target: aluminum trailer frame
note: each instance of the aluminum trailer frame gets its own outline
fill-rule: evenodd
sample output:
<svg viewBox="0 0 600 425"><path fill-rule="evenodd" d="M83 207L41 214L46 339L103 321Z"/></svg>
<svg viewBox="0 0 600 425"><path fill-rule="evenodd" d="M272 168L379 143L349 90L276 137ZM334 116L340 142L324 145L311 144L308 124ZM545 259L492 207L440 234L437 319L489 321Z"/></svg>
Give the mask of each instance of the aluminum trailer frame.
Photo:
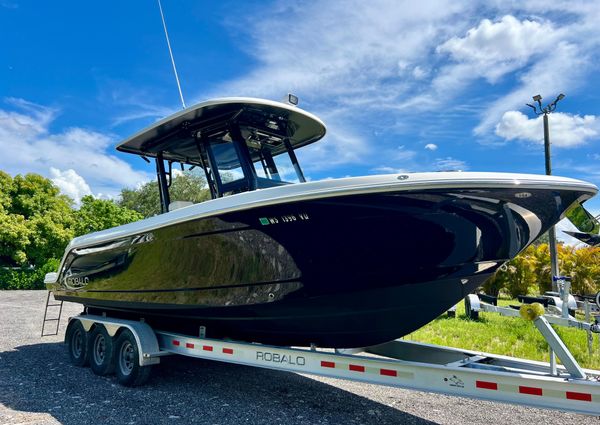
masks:
<svg viewBox="0 0 600 425"><path fill-rule="evenodd" d="M465 310L468 317L475 317L474 313L479 313L480 311L497 313L504 316L513 317L520 317L520 314L519 310L509 307L503 307L490 304L480 299L477 294L469 294L465 299ZM572 316L565 317L555 314L547 313L542 316L550 323L561 326L570 327L595 333L600 333L600 324L595 320L592 322L587 322L581 321ZM454 312L456 306L453 306ZM556 310L556 306L552 306Z"/></svg>
<svg viewBox="0 0 600 425"><path fill-rule="evenodd" d="M564 367L555 365L554 370L546 363L459 349L399 340L363 349L341 350L324 350L312 348L279 347L252 343L210 339L151 329L149 325L143 322L114 319L101 316L81 315L70 318L70 323L79 320L87 332L99 325L104 326L112 337L117 336L122 329L127 329L134 334L138 345L139 365L145 367L159 363L161 356L175 354L284 371L311 374L381 385L501 402L600 416L600 371L580 369L582 376L578 377Z"/></svg>

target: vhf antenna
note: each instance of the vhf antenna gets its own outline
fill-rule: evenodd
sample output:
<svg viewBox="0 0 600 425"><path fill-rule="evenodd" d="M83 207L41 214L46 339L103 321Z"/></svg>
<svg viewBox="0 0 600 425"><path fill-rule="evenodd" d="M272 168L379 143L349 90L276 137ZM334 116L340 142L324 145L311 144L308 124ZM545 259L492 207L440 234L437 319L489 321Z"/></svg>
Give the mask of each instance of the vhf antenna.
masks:
<svg viewBox="0 0 600 425"><path fill-rule="evenodd" d="M161 16L163 26L165 35L170 56L175 77L180 97L183 108L185 109L186 105L184 99L177 70L172 51L168 33L163 11L160 0L157 0Z"/></svg>

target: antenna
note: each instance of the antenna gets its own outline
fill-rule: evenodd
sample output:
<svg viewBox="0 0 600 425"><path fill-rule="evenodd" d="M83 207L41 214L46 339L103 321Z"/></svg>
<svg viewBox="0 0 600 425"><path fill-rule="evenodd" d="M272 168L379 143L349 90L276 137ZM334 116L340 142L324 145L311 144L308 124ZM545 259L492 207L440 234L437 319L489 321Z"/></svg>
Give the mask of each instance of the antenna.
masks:
<svg viewBox="0 0 600 425"><path fill-rule="evenodd" d="M160 0L157 0L161 16L163 26L170 56L175 77L180 97L182 105L185 110L186 106L182 92L180 82L173 55L170 42L166 24Z"/></svg>

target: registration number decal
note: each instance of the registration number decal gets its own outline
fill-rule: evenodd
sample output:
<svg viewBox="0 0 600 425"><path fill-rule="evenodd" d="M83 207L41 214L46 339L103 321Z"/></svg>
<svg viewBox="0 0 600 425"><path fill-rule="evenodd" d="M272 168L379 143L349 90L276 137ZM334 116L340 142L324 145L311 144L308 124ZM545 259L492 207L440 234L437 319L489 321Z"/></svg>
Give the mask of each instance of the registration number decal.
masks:
<svg viewBox="0 0 600 425"><path fill-rule="evenodd" d="M297 222L302 221L307 221L311 219L307 213L298 213L296 214L288 214L276 216L264 217L260 217L259 221L261 225L265 225L280 224Z"/></svg>

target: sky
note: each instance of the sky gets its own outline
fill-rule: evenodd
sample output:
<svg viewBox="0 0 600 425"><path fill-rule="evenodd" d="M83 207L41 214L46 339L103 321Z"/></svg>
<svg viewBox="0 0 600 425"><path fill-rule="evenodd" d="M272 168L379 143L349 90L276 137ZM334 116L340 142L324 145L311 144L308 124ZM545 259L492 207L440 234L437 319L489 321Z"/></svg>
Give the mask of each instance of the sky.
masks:
<svg viewBox="0 0 600 425"><path fill-rule="evenodd" d="M303 1L221 1L161 0L186 105L222 96L249 96L280 100L290 91L300 98L300 107L321 117L328 129L324 140L296 152L310 180L387 173L452 170L533 173L545 173L542 122L527 105L539 93L545 106L563 92L565 97L549 117L553 174L581 179L600 185L600 8L600 1L503 1L463 2L439 0ZM85 194L115 198L123 187L134 187L153 178L155 169L138 157L116 152L114 148L125 137L182 108L173 73L156 0L86 2L78 1L47 2L16 0L0 0L0 124L0 169L12 175L35 172L50 178L75 201ZM600 197L587 202L591 210L600 214Z"/></svg>

